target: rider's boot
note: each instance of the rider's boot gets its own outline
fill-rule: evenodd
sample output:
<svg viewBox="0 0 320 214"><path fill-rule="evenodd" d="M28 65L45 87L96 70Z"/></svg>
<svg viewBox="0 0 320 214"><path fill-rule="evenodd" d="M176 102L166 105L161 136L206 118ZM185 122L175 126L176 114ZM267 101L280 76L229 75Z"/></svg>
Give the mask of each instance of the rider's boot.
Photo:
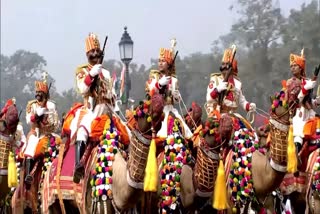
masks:
<svg viewBox="0 0 320 214"><path fill-rule="evenodd" d="M301 137L296 136L295 138L294 136L294 142L296 150L296 155L298 163L297 162L298 168L301 166L302 162L300 155L299 157L299 152L301 151L303 140Z"/></svg>
<svg viewBox="0 0 320 214"><path fill-rule="evenodd" d="M31 185L31 184L33 181L33 177L30 173L31 169L31 165L33 160L34 159L28 158L26 160L26 175L25 180L26 184Z"/></svg>
<svg viewBox="0 0 320 214"><path fill-rule="evenodd" d="M75 146L75 169L73 177L73 182L75 183L79 183L81 178L85 177L84 176L84 170L85 172L84 163L83 165L80 161L85 149L85 141L76 141Z"/></svg>
<svg viewBox="0 0 320 214"><path fill-rule="evenodd" d="M93 147L93 143L91 143L87 145L83 154L80 160L80 164L84 166L85 166L89 157L94 146Z"/></svg>

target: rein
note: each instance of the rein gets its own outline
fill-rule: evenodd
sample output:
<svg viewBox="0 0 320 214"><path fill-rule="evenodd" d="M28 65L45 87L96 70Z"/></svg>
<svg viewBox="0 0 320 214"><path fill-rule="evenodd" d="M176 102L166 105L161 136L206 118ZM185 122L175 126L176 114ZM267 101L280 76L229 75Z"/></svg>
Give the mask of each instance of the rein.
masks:
<svg viewBox="0 0 320 214"><path fill-rule="evenodd" d="M214 147L207 147L207 148L209 151L219 153L214 150L218 149L222 149L221 148L227 141L224 139L222 143ZM205 137L201 137L201 142L202 144L207 143L204 138Z"/></svg>
<svg viewBox="0 0 320 214"><path fill-rule="evenodd" d="M294 101L289 107L286 111L279 115L273 114L275 117L274 119L278 120L284 123L287 123L283 121L280 119L285 115L289 113L290 115L290 111L294 108L295 104L297 104L297 101Z"/></svg>

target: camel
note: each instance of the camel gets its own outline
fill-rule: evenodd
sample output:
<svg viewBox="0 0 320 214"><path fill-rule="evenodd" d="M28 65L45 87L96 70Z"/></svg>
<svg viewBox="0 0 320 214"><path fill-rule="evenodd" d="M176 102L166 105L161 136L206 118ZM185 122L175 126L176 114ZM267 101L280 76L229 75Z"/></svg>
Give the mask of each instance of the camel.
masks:
<svg viewBox="0 0 320 214"><path fill-rule="evenodd" d="M161 95L154 95L151 100L143 101L145 102L136 108L136 116L128 122L132 135L129 147L129 152L127 160L119 153L116 154L113 164L113 173L112 178L113 182L112 187L112 199L109 203L114 206L107 206L108 201L102 200L98 200L92 204L90 201L91 197L87 194L86 204L90 210L98 210L100 205L101 212L106 208L111 211L123 212L134 208L143 195L143 185L149 149L152 136L152 132L160 130L162 114L164 104ZM149 121L151 117L153 121ZM96 208L91 207L96 205Z"/></svg>
<svg viewBox="0 0 320 214"><path fill-rule="evenodd" d="M272 102L280 104L272 107L268 128L270 128L271 142L270 155L266 155L262 153L256 148L252 154L251 165L252 183L254 190L254 195L259 203L257 208L265 207L270 214L273 207L268 207L268 197L272 191L276 189L280 184L286 173L287 159L287 137L289 130L289 119L292 117L296 107L296 99L298 95L300 87L299 82L292 81L288 83L287 88L279 93L273 98ZM243 209L248 210L252 206L257 206L254 204L249 203L252 197L248 197L248 201L242 200L248 203L243 204L243 202L234 197L229 206L230 208L228 212L234 212L234 206L237 210L237 212L244 212ZM252 129L246 129L252 136L252 142L259 139L254 139L254 130ZM233 139L233 149L235 146L236 138ZM233 118L241 118L241 116L233 115ZM230 197L232 196L230 189L229 191ZM234 150L230 153L234 155ZM240 133L234 132L235 135Z"/></svg>
<svg viewBox="0 0 320 214"><path fill-rule="evenodd" d="M144 102L137 108L137 112L141 110L143 114L138 114L129 121L128 124L120 127L116 124L123 123L113 114L112 110L103 113L97 120L102 128L94 134L98 140L90 142L89 146L94 147L86 150L83 156L89 156L85 169L86 173L84 177L79 184L73 184L76 192L68 190L63 184L62 175L67 173L65 168L74 167L74 161L62 161L65 160L72 160L71 156L74 152L74 147L66 135L64 138L66 143L62 145L65 151L64 157L62 156L57 160L56 167L59 171L52 169L46 174L47 184L44 190L48 196L49 200L45 199L43 213L60 213L79 212L84 213L109 212L107 213L125 212L135 207L143 192L143 183L148 154L150 145L152 130L160 130L159 123L154 121L159 121L162 116L163 106L163 102L160 96L155 95L152 99ZM103 142L108 139L107 135L111 136L113 149L114 153L112 160L112 165L107 165L112 167L112 174L108 177L112 182L112 189L105 194L94 195L95 191L102 187L94 183L94 190L92 186L92 179L97 180L97 173L92 173L96 168L96 164L103 162L101 158L101 153ZM122 141L127 133L130 143L128 146L122 145ZM69 172L70 181L73 173ZM54 184L50 186L50 179ZM91 150L90 155L86 152ZM153 117L151 122L149 117ZM127 125L132 130L127 129ZM107 123L110 123L107 128ZM126 150L129 150L128 155Z"/></svg>
<svg viewBox="0 0 320 214"><path fill-rule="evenodd" d="M316 125L314 122L316 118L313 118L306 123L313 123L312 126L311 133L305 137L305 143L299 155L301 156L303 154L302 164L299 173L291 174L287 174L280 187L286 199L290 199L291 205L292 210L296 213L302 213L306 211L306 213L317 213L320 211L320 207L317 205L320 203L320 199L314 185L320 180L315 175L315 165L319 157L319 149L313 150L317 148L318 140L318 136L316 133ZM268 126L263 126L258 128L257 132L260 142L268 153L267 137L270 131L270 127ZM315 142L315 144L309 144L309 140ZM287 182L294 182L292 185ZM303 181L305 183L300 183ZM284 201L281 202L284 203Z"/></svg>
<svg viewBox="0 0 320 214"><path fill-rule="evenodd" d="M15 145L16 135L15 135L19 120L18 111L14 103L7 102L7 104L0 114L0 146L4 149L0 155L0 187L1 191L0 194L0 213L11 213L11 205L8 206L5 204L11 201L6 201L10 198L7 198L11 188L8 187L8 172L9 152L14 150Z"/></svg>

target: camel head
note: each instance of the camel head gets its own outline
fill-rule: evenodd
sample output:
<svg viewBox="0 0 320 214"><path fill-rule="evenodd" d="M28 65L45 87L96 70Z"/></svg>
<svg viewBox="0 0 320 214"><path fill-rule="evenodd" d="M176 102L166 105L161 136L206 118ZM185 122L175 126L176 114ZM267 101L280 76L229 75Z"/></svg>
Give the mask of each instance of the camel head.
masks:
<svg viewBox="0 0 320 214"><path fill-rule="evenodd" d="M286 84L286 87L281 90L281 91L276 93L275 95L271 97L271 118L283 124L289 125L290 124L289 120L294 116L294 113L299 103L298 98L299 93L301 88L301 82L300 80L296 78L291 78L293 79L288 80Z"/></svg>
<svg viewBox="0 0 320 214"><path fill-rule="evenodd" d="M137 124L139 131L143 134L151 135L152 131L152 127L156 132L160 130L161 126L161 122L163 118L163 114L164 102L163 97L159 94L154 94L151 98L145 101L140 102L139 106L135 109L134 114L135 119L137 120Z"/></svg>
<svg viewBox="0 0 320 214"><path fill-rule="evenodd" d="M211 116L205 120L202 124L202 130L200 131L201 141L201 146L205 147L218 153L219 153L221 149L228 145L228 139L230 139L232 132L233 129L232 120L228 115L224 116L225 115L221 116L223 117Z"/></svg>
<svg viewBox="0 0 320 214"><path fill-rule="evenodd" d="M191 108L189 108L188 112L184 116L184 120L185 118L186 123L190 129L191 130L193 131L201 124L202 110L201 108L197 103L193 102Z"/></svg>
<svg viewBox="0 0 320 214"><path fill-rule="evenodd" d="M9 135L14 134L17 128L19 120L19 117L18 110L13 99L9 99L3 109L1 110L0 117L0 133L5 135Z"/></svg>

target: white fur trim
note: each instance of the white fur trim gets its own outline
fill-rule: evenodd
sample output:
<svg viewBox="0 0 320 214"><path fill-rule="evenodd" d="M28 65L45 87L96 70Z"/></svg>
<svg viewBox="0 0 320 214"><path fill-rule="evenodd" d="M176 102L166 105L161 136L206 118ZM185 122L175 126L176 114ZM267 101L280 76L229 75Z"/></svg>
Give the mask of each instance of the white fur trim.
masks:
<svg viewBox="0 0 320 214"><path fill-rule="evenodd" d="M281 130L282 131L288 131L289 130L289 126L287 125L282 124L271 118L270 120L269 120L271 124L273 124L276 128Z"/></svg>
<svg viewBox="0 0 320 214"><path fill-rule="evenodd" d="M287 166L283 166L276 163L271 159L270 160L270 164L273 169L280 172L287 172Z"/></svg>
<svg viewBox="0 0 320 214"><path fill-rule="evenodd" d="M0 175L8 175L8 169L0 169Z"/></svg>
<svg viewBox="0 0 320 214"><path fill-rule="evenodd" d="M130 177L128 169L127 170L127 179L128 185L136 189L143 189L144 187L144 186L143 182L140 182L138 183L132 180Z"/></svg>

